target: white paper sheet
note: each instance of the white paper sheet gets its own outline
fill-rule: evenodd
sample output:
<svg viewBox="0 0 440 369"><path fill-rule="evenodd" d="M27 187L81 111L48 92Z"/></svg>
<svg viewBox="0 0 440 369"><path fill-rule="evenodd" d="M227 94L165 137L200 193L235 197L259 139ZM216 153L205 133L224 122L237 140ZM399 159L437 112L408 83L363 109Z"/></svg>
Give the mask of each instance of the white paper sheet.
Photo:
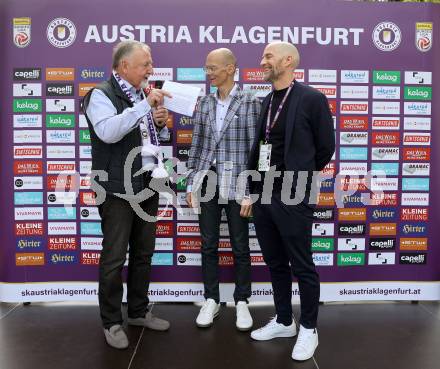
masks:
<svg viewBox="0 0 440 369"><path fill-rule="evenodd" d="M201 90L200 88L180 83L173 82L168 80L163 83L162 89L168 92L172 95L172 98L164 97L164 106L169 110L183 115L192 116Z"/></svg>

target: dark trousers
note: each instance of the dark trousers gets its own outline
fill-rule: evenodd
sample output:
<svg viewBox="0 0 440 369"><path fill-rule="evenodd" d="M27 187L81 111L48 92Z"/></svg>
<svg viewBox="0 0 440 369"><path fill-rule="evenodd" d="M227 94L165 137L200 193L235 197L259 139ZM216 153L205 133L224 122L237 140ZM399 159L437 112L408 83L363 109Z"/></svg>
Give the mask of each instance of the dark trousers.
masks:
<svg viewBox="0 0 440 369"><path fill-rule="evenodd" d="M230 239L234 258L235 282L234 298L235 302L242 301L246 301L251 295L251 267L249 243L249 224L248 219L240 216L240 212L241 206L234 200L230 200L225 204L219 204L218 187L214 198L207 202L201 202L201 212L199 216L199 223L202 242L202 273L204 285L204 297L214 299L217 303L220 301L219 290L219 268L218 247L220 232L221 212L224 207L228 223ZM204 196L206 181L202 190Z"/></svg>
<svg viewBox="0 0 440 369"><path fill-rule="evenodd" d="M311 239L313 216L313 208L303 203L296 205L286 205L282 203L279 194L273 194L270 204L264 205L259 202L254 204L253 211L257 237L266 263L269 267L273 289L275 307L277 315L277 322L287 325L292 324L292 273L297 278L299 287L301 306L300 324L307 328L315 328L317 324L320 288L319 279L312 257L311 246Z"/></svg>
<svg viewBox="0 0 440 369"><path fill-rule="evenodd" d="M128 202L118 197L107 195L106 201L98 207L101 218L101 226L103 234L102 250L99 267L99 300L100 312L104 327L108 328L116 324L121 324L123 320L121 310L123 291L122 271L126 258L127 249L129 244L129 256L127 284L128 317L135 318L144 316L149 302L148 297L148 291L150 278L151 262L155 244L156 223L146 221L138 217ZM158 207L158 194L140 203L143 210L152 216L156 216Z"/></svg>

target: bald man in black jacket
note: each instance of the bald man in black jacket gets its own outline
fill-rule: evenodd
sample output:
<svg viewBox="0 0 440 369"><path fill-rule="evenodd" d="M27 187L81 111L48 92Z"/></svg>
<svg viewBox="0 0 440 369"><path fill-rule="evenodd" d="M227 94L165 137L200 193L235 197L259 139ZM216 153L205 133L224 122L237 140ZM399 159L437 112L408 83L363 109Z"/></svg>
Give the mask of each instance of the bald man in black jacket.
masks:
<svg viewBox="0 0 440 369"><path fill-rule="evenodd" d="M258 170L264 179L268 179L270 174L274 170L281 172L281 176L274 179L273 186L263 185L264 181L251 182L251 191L260 196L253 206L254 220L257 235L264 259L270 270L276 311L276 317L265 326L251 333L251 337L256 340L267 340L278 337L291 337L296 335L297 331L292 315L292 273L297 278L300 292L301 306L300 328L298 338L292 352L292 359L303 361L312 357L318 344L317 323L320 290L319 279L312 257L311 243L313 212L316 201L313 190L315 174L323 169L332 158L335 148L335 139L333 121L327 99L321 92L294 80L294 71L299 63L299 53L294 45L282 42L268 44L265 49L261 63L265 80L273 84L274 91L267 96L263 102L261 114L256 130L256 136L250 156L248 170ZM289 199L300 199L291 203Z"/></svg>

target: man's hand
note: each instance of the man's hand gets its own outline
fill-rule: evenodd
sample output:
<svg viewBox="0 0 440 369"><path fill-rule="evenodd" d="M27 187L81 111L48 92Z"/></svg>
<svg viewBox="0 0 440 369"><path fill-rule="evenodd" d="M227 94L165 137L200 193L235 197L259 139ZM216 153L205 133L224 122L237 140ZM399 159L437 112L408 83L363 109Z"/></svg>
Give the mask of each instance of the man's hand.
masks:
<svg viewBox="0 0 440 369"><path fill-rule="evenodd" d="M168 119L168 111L165 107L161 106L157 106L159 107L153 109L153 117L155 125L159 128L163 128L165 126Z"/></svg>
<svg viewBox="0 0 440 369"><path fill-rule="evenodd" d="M252 204L250 199L248 198L244 198L241 203L241 205L240 216L246 218L250 217L252 214Z"/></svg>
<svg viewBox="0 0 440 369"><path fill-rule="evenodd" d="M148 104L152 107L155 107L163 105L164 96L170 97L171 98L172 97L170 93L164 90L158 89L152 89L149 94L148 93L147 100Z"/></svg>
<svg viewBox="0 0 440 369"><path fill-rule="evenodd" d="M189 207L194 208L195 208L195 202L193 200L191 192L188 192L186 195L186 202Z"/></svg>

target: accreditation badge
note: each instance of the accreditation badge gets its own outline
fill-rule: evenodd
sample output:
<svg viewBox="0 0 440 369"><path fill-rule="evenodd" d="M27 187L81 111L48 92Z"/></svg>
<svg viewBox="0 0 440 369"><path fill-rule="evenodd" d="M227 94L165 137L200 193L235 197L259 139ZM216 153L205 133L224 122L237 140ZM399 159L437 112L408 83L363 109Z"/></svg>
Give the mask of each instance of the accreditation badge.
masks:
<svg viewBox="0 0 440 369"><path fill-rule="evenodd" d="M258 164L258 171L261 171L266 172L270 170L271 154L272 148L272 144L261 144L260 147L259 157Z"/></svg>

